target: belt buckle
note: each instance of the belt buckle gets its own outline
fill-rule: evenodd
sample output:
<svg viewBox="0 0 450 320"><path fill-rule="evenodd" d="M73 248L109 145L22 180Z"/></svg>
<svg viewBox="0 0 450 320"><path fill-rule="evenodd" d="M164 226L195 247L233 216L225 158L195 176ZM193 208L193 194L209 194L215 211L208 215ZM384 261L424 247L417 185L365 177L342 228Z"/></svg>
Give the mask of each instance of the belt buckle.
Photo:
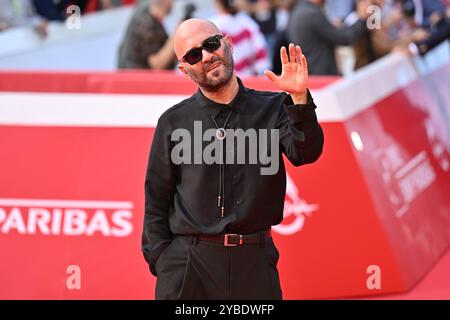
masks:
<svg viewBox="0 0 450 320"><path fill-rule="evenodd" d="M225 234L224 237L224 246L228 247L232 247L240 245L242 245L243 241L243 239L242 235L238 234ZM229 237L231 236L239 236L239 243L230 243L229 241Z"/></svg>

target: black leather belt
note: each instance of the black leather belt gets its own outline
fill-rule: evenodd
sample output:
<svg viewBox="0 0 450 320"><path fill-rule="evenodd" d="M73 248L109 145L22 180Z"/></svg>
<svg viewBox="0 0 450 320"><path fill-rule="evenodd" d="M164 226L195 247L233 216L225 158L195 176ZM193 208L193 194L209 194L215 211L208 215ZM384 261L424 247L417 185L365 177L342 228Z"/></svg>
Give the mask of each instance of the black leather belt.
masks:
<svg viewBox="0 0 450 320"><path fill-rule="evenodd" d="M206 241L210 242L223 244L225 246L236 246L248 244L260 244L264 237L271 237L271 230L267 230L255 233L243 235L239 234L232 234L210 235L206 235L202 234L198 235L198 241Z"/></svg>

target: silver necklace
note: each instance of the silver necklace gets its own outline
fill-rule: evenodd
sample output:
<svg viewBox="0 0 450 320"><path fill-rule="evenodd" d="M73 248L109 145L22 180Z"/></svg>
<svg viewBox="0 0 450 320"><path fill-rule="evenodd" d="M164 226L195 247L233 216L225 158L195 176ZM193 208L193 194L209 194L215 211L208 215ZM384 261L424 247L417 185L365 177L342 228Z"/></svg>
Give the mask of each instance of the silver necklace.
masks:
<svg viewBox="0 0 450 320"><path fill-rule="evenodd" d="M211 117L217 129L216 132L216 138L221 142L219 158L220 159L219 164L219 187L217 199L218 200L217 204L220 209L221 218L225 217L224 216L224 212L225 206L224 208L225 187L225 183L224 178L225 180L223 157L224 140L226 137L226 132L225 128L233 110L231 108L222 128L218 124L212 115Z"/></svg>

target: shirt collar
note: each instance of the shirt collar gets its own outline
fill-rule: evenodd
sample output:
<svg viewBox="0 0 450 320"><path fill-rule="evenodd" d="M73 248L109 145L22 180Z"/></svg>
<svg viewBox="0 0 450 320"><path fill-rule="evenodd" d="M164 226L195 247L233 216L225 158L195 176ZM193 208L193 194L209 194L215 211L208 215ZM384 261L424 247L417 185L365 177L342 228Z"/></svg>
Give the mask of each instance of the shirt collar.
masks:
<svg viewBox="0 0 450 320"><path fill-rule="evenodd" d="M196 99L199 106L212 116L215 117L222 111L225 106L231 109L237 113L241 107L240 103L246 92L246 89L242 82L240 78L237 77L239 88L238 92L233 100L229 104L225 104L214 102L216 101L211 100L204 95L199 88L196 94Z"/></svg>

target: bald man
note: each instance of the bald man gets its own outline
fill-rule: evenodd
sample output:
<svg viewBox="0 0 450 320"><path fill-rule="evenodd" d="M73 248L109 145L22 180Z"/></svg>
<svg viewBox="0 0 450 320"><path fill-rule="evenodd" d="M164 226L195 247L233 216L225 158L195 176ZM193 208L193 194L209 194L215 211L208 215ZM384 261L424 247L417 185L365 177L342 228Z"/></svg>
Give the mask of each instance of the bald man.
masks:
<svg viewBox="0 0 450 320"><path fill-rule="evenodd" d="M290 44L288 49L281 48L282 73L279 77L266 69L265 74L282 92L261 92L246 88L233 70L233 46L230 36L222 34L215 25L206 20L190 19L181 24L174 35L174 49L179 62L179 70L198 85L198 91L192 96L169 109L160 117L155 131L147 168L145 187L145 212L142 243L142 250L151 272L157 277L155 299L283 299L277 267L279 253L271 236L271 226L282 222L286 183L286 176L282 154L286 156L293 165L298 166L316 161L322 152L323 134L314 111L316 107L307 88L308 73L306 60L300 47Z"/></svg>

